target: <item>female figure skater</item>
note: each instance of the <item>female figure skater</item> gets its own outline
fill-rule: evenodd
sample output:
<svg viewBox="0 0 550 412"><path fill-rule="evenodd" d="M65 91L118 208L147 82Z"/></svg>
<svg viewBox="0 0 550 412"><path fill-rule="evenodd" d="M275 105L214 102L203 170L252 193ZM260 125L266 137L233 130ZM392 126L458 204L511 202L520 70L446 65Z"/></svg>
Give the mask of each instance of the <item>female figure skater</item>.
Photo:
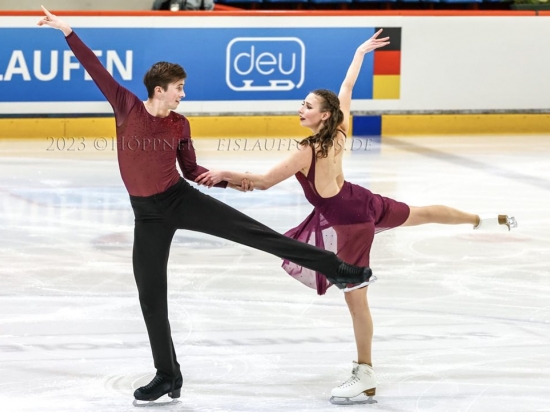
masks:
<svg viewBox="0 0 550 412"><path fill-rule="evenodd" d="M316 90L307 95L299 110L300 123L311 130L312 135L301 142L300 149L265 174L240 173L214 170L201 174L195 181L210 187L222 181L239 184L246 178L255 189L265 190L294 175L302 186L307 199L314 207L313 212L297 227L287 232L287 236L334 251L343 260L361 266L369 266L369 254L375 233L400 226L413 226L430 223L449 224L470 224L476 229L483 227L505 225L509 228L517 226L514 218L503 215L482 217L441 205L414 207L373 193L362 187L345 181L342 166L345 141L349 126L352 91L366 53L389 44L389 37L379 38L382 29L358 47L337 96L329 90ZM376 279L373 275L368 281L357 284L349 284L344 295L352 318L358 357L353 366L351 377L342 384L332 390L331 402L336 404L373 403L377 384L372 364L371 351L373 332L373 324L367 300L368 285ZM330 284L323 275L285 260L283 267L288 273L305 284L316 289L320 295L325 293ZM359 402L349 399L364 393L369 397Z"/></svg>

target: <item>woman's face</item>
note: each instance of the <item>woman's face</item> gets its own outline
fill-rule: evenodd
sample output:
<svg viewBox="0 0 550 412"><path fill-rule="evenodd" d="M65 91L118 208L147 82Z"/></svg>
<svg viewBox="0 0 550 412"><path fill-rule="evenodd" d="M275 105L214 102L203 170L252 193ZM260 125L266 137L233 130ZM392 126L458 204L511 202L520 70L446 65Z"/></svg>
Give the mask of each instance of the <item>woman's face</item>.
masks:
<svg viewBox="0 0 550 412"><path fill-rule="evenodd" d="M322 122L328 118L328 112L321 112L321 105L322 101L320 97L310 92L306 97L298 111L300 118L300 122L301 126L310 128L310 129L314 130L318 129Z"/></svg>

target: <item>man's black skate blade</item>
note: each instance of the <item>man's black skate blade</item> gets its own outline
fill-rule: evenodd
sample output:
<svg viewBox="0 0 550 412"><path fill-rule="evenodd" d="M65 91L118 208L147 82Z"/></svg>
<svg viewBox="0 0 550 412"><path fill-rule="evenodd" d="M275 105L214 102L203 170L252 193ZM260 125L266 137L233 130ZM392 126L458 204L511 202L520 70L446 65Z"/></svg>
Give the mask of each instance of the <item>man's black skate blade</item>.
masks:
<svg viewBox="0 0 550 412"><path fill-rule="evenodd" d="M341 405L339 406L348 405L368 404L372 404L379 403L371 396L367 397L369 398L361 397L350 398L342 397L336 397L332 396L330 399L330 403L334 405Z"/></svg>
<svg viewBox="0 0 550 412"><path fill-rule="evenodd" d="M163 401L159 402L151 401L143 401L135 399L134 399L133 403L132 403L134 407L143 407L147 408L154 407L162 407L179 404L181 403L181 401L177 399L173 399L169 401Z"/></svg>

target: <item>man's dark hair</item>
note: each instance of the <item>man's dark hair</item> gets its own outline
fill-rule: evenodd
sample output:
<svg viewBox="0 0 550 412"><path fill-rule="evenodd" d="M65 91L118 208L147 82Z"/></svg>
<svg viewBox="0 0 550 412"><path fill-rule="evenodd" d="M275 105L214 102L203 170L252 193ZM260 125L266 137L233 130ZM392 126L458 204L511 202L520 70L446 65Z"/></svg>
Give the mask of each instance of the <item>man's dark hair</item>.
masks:
<svg viewBox="0 0 550 412"><path fill-rule="evenodd" d="M154 91L155 87L160 86L166 91L169 84L173 83L179 80L186 79L187 75L183 67L177 64L166 62L157 62L148 70L144 77L143 82L147 90L148 98L152 98L154 95Z"/></svg>

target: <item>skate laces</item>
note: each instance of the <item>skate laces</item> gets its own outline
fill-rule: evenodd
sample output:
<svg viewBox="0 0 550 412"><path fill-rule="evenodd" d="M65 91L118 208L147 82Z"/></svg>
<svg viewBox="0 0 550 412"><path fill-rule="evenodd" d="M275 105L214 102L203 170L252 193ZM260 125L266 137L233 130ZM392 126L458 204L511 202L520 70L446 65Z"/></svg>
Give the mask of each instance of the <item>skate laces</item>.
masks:
<svg viewBox="0 0 550 412"><path fill-rule="evenodd" d="M338 270L338 273L345 276L358 276L362 274L363 272L363 268L345 263L344 261L340 266Z"/></svg>
<svg viewBox="0 0 550 412"><path fill-rule="evenodd" d="M359 367L360 366L357 366L353 368L352 372L352 376L338 387L342 388L353 385L360 380L357 374Z"/></svg>
<svg viewBox="0 0 550 412"><path fill-rule="evenodd" d="M158 385L158 384L163 383L164 379L160 376L156 375L150 383L143 388L145 390L149 390L153 388Z"/></svg>

